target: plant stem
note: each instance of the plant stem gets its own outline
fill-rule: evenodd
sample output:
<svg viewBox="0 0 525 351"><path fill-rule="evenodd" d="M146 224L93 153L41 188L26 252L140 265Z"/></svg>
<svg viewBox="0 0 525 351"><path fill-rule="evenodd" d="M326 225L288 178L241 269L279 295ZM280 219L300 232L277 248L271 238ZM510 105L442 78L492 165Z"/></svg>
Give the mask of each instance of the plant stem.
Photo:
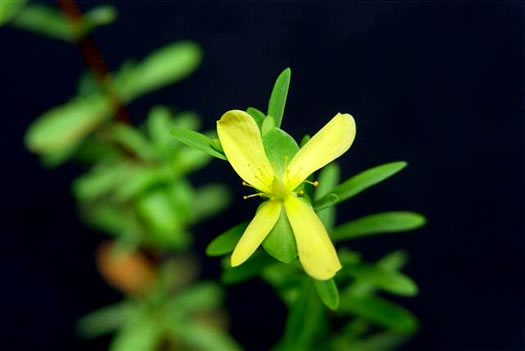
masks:
<svg viewBox="0 0 525 351"><path fill-rule="evenodd" d="M83 18L80 10L75 0L57 0L57 2L71 24L75 41L85 62L92 73L100 89L108 98L112 107L116 120L122 123L129 124L130 120L128 112L126 107L114 88L110 74L103 56L90 34L83 31L82 26Z"/></svg>

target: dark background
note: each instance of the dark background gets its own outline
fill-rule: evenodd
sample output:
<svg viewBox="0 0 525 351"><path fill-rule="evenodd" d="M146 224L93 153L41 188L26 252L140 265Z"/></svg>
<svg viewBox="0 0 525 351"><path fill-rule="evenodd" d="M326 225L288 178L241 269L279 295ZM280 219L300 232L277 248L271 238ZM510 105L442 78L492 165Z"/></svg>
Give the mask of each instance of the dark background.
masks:
<svg viewBox="0 0 525 351"><path fill-rule="evenodd" d="M425 214L430 221L424 229L409 233L365 239L351 243L371 261L392 250L406 247L412 257L406 271L419 283L421 294L414 299L398 299L421 319L422 330L403 350L521 350L524 346L524 88L524 40L523 3L515 1L473 2L415 2L295 3L191 3L116 1L120 16L115 24L97 31L95 37L111 68L116 70L125 58L140 58L164 44L181 39L196 40L206 52L201 68L186 81L138 100L128 108L138 122L153 104L162 103L199 111L208 130L226 109L254 106L264 110L276 75L287 66L292 67L292 80L283 127L296 137L315 132L337 112L352 113L358 125L357 138L350 151L340 159L346 177L377 164L406 159L410 166L395 177L341 206L340 221L383 210L414 210ZM3 233L0 263L3 328L1 343L6 350L82 350L103 349L108 339L85 343L74 337L73 322L88 311L118 300L120 295L105 285L96 273L92 252L105 235L88 230L79 220L68 185L80 170L70 165L47 171L23 147L24 130L35 117L71 96L84 66L75 46L9 28L0 29L1 52L2 116ZM276 340L284 323L285 309L264 283L255 281L228 289L233 334L249 350L266 350ZM230 211L195 229L199 253L218 232L253 215L257 200L242 203L240 181L228 165L217 160L192 180L197 184L218 180L232 185L236 199ZM205 258L204 277L217 278L219 261ZM85 10L97 2L80 2Z"/></svg>

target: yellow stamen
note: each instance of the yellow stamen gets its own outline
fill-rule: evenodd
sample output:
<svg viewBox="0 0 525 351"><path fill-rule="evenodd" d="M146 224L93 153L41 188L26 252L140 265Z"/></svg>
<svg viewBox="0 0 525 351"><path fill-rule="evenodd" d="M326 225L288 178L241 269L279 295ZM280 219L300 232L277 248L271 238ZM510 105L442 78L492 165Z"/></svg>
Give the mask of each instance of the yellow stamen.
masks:
<svg viewBox="0 0 525 351"><path fill-rule="evenodd" d="M314 187L318 187L319 186L319 182L317 181L312 182L307 180L305 180L304 183L307 183L313 185Z"/></svg>
<svg viewBox="0 0 525 351"><path fill-rule="evenodd" d="M258 196L261 196L265 194L262 193L254 193L256 194L247 195L243 196L243 199L246 200L246 199Z"/></svg>

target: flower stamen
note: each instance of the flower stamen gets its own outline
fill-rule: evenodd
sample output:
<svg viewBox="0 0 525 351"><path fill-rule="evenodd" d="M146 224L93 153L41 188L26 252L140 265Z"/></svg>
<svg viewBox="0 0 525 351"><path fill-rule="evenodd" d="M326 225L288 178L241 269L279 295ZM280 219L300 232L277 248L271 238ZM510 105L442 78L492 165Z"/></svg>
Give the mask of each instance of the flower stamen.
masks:
<svg viewBox="0 0 525 351"><path fill-rule="evenodd" d="M247 195L243 196L243 199L246 200L246 199L258 196L262 196L265 194L263 193L254 193L256 194Z"/></svg>
<svg viewBox="0 0 525 351"><path fill-rule="evenodd" d="M302 182L307 183L313 185L314 187L318 187L319 186L319 182L317 180L313 182L312 182L308 180L305 180Z"/></svg>

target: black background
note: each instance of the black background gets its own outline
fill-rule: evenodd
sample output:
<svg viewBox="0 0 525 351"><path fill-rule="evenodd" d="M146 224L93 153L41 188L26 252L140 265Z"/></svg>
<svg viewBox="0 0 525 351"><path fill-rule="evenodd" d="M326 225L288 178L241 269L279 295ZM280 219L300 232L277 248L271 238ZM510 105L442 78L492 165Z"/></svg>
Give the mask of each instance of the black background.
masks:
<svg viewBox="0 0 525 351"><path fill-rule="evenodd" d="M283 127L296 137L315 132L337 112L351 113L357 121L357 138L350 151L340 159L345 177L377 164L406 159L410 166L397 176L341 205L340 221L383 210L414 210L425 214L430 221L424 229L404 234L365 239L348 244L364 252L364 258L372 260L392 250L406 247L412 257L406 271L419 283L421 294L415 299L397 299L419 316L423 329L403 350L518 350L524 348L524 174L523 3L508 1L480 2L395 2L315 3L277 2L237 3L116 1L120 16L115 24L97 31L95 37L111 68L116 70L124 59L141 57L172 40L191 39L202 45L205 55L201 68L186 81L138 100L128 108L138 123L153 104L163 103L197 111L204 118L204 128L210 129L225 110L255 106L264 110L275 76L288 65L292 68L292 80ZM88 229L79 221L68 185L80 169L70 165L47 171L23 147L23 131L35 117L72 95L84 66L76 47L10 28L0 29L1 52L2 116L3 234L0 266L3 327L1 343L6 350L103 350L108 339L85 343L74 337L73 322L88 311L118 300L121 296L101 282L93 264L93 251L104 236ZM255 281L228 289L228 305L232 311L232 332L248 350L266 350L276 340L284 323L285 309L262 281ZM202 254L206 245L218 232L252 215L258 201L242 202L239 180L228 164L215 160L208 169L192 178L195 184L217 181L231 184L236 200L226 213L196 228L197 250ZM204 277L218 277L218 260L204 258ZM97 2L80 2L85 10Z"/></svg>

